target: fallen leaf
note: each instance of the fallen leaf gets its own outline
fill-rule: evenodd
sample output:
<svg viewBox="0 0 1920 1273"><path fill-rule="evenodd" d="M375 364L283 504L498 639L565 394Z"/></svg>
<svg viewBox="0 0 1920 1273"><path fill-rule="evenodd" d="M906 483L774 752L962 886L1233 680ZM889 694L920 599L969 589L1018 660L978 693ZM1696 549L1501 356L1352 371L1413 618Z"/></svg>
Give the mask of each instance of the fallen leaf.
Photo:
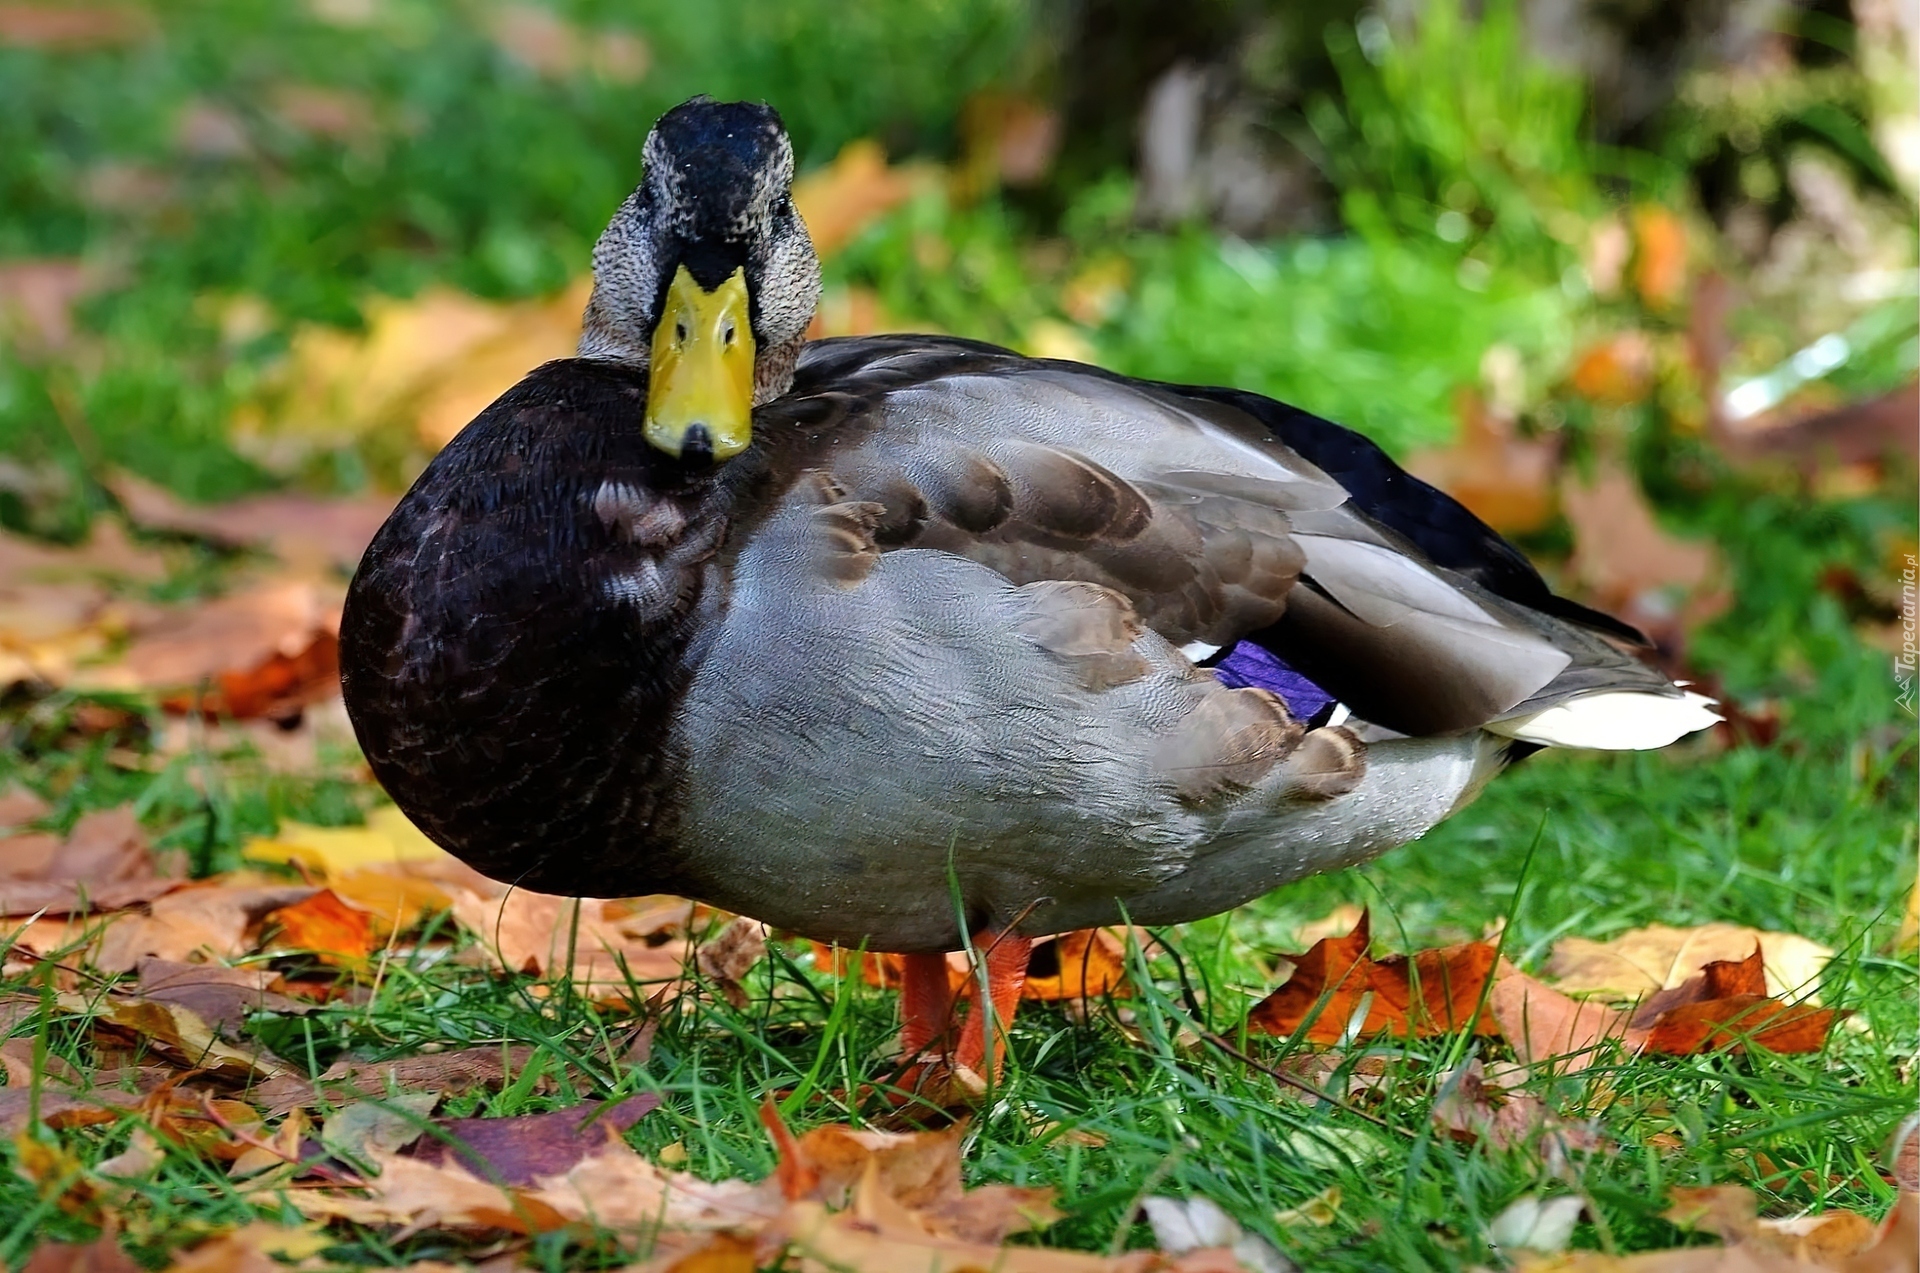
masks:
<svg viewBox="0 0 1920 1273"><path fill-rule="evenodd" d="M185 881L162 874L130 805L84 814L65 838L46 832L28 832L0 839L0 915L79 915L94 911L110 911L146 902L183 885Z"/></svg>
<svg viewBox="0 0 1920 1273"><path fill-rule="evenodd" d="M241 883L231 877L223 881L198 881L178 887L148 903L145 912L112 917L99 938L90 962L105 972L130 972L146 957L182 962L197 954L229 962L251 951L250 933L267 913L302 900L314 891L309 887Z"/></svg>
<svg viewBox="0 0 1920 1273"><path fill-rule="evenodd" d="M159 1139L144 1127L136 1127L132 1133L128 1146L118 1154L101 1160L94 1168L95 1174L117 1178L140 1178L149 1175L159 1167L165 1158L165 1151Z"/></svg>
<svg viewBox="0 0 1920 1273"><path fill-rule="evenodd" d="M131 804L84 814L64 838L45 833L29 833L0 840L0 880L56 880L106 883L156 875L156 866Z"/></svg>
<svg viewBox="0 0 1920 1273"><path fill-rule="evenodd" d="M543 1178L563 1174L575 1168L608 1134L624 1132L661 1103L657 1095L643 1094L620 1101L512 1117L434 1120L424 1132L416 1126L414 1134L395 1148L407 1147L407 1155L435 1165L454 1163L495 1184L529 1188Z"/></svg>
<svg viewBox="0 0 1920 1273"><path fill-rule="evenodd" d="M74 682L80 688L135 690L214 689L219 697L209 705L226 708L239 706L226 700L229 691L257 709L288 708L338 693L336 641L339 614L338 593L306 581L294 580L266 584L185 610L171 611L138 633L119 661L88 670ZM176 710L191 710L195 701L189 697L177 701ZM320 679L287 678L288 671ZM267 702L255 702L259 694L269 695Z"/></svg>
<svg viewBox="0 0 1920 1273"><path fill-rule="evenodd" d="M439 449L534 366L574 354L592 278L586 275L552 298L503 304L438 287L409 300L378 296L362 305L365 328L360 334L315 324L293 331L285 364L232 424L236 446L278 471L295 468L310 455L349 446L368 436L415 437L430 451ZM330 525L328 557L351 568L386 514L376 499L349 502ZM257 519L240 526L203 524L208 532L240 532L252 543L259 535L276 536L276 528ZM300 551L297 533L270 540L276 553Z"/></svg>
<svg viewBox="0 0 1920 1273"><path fill-rule="evenodd" d="M1662 1013L1649 1027L1645 1050L1676 1055L1688 1055L1729 1047L1739 1051L1749 1043L1777 1053L1800 1053L1821 1051L1835 1021L1847 1014L1834 1009L1785 1004L1761 995L1742 994L1681 1005Z"/></svg>
<svg viewBox="0 0 1920 1273"><path fill-rule="evenodd" d="M1161 1249L1172 1256L1185 1256L1209 1249L1217 1250L1231 1258L1220 1267L1245 1270L1249 1273L1290 1273L1293 1266L1261 1236L1246 1233L1237 1222L1215 1203L1200 1195L1185 1200L1151 1195L1141 1200L1141 1207Z"/></svg>
<svg viewBox="0 0 1920 1273"><path fill-rule="evenodd" d="M36 1040L32 1037L14 1037L0 1044L0 1072L5 1074L8 1086L27 1087L45 1079L77 1089L89 1085L83 1075L68 1062L53 1051L45 1051L36 1059Z"/></svg>
<svg viewBox="0 0 1920 1273"><path fill-rule="evenodd" d="M290 1227L257 1222L209 1239L176 1257L164 1273L284 1273L289 1264L299 1265L335 1243L335 1239L315 1228Z"/></svg>
<svg viewBox="0 0 1920 1273"><path fill-rule="evenodd" d="M629 901L564 898L517 888L503 895L456 888L453 892L453 915L479 938L484 954L506 972L568 977L575 990L603 1002L624 1001L637 993L641 1001L652 996L663 983L675 983L683 977L687 942L670 936L685 933L691 925L693 902L663 897Z"/></svg>
<svg viewBox="0 0 1920 1273"><path fill-rule="evenodd" d="M49 1242L39 1246L21 1268L21 1273L143 1273L142 1267L123 1251L116 1236L109 1233L90 1243L82 1244Z"/></svg>
<svg viewBox="0 0 1920 1273"><path fill-rule="evenodd" d="M101 283L98 272L77 259L13 260L0 264L0 335L6 336L11 347L42 357L66 349L74 340L72 308ZM0 44L5 43L8 6L0 6Z"/></svg>
<svg viewBox="0 0 1920 1273"><path fill-rule="evenodd" d="M1511 414L1490 406L1479 392L1464 388L1455 397L1455 414L1460 424L1454 444L1446 448L1419 452L1409 458L1408 470L1423 480L1441 488L1498 531L1510 534L1538 529L1548 523L1555 509L1554 475L1558 467L1558 446L1550 440L1532 440L1519 437Z"/></svg>
<svg viewBox="0 0 1920 1273"><path fill-rule="evenodd" d="M99 1189L89 1176L83 1163L64 1145L23 1132L13 1138L14 1173L29 1183L43 1203L52 1203L62 1211L94 1223L100 1220Z"/></svg>
<svg viewBox="0 0 1920 1273"><path fill-rule="evenodd" d="M100 517L92 523L85 541L75 545L55 545L0 532L0 580L10 584L61 583L104 580L146 584L162 582L169 574L168 555L162 550L133 541L118 520Z"/></svg>
<svg viewBox="0 0 1920 1273"><path fill-rule="evenodd" d="M369 912L347 904L332 889L321 889L295 903L268 913L263 922L277 927L278 931L273 940L277 948L314 954L326 963L349 968L362 966L379 944L373 917Z"/></svg>
<svg viewBox="0 0 1920 1273"><path fill-rule="evenodd" d="M1574 536L1574 551L1567 568L1588 595L1602 607L1648 626L1677 614L1686 626L1696 625L1726 606L1728 597L1709 586L1723 573L1717 549L1710 542L1682 540L1667 533L1658 523L1635 478L1617 465L1604 465L1590 485L1568 478L1560 487L1560 501Z"/></svg>
<svg viewBox="0 0 1920 1273"><path fill-rule="evenodd" d="M531 4L510 4L490 9L486 28L502 54L544 78L559 80L588 69L611 83L630 84L643 79L652 61L646 41L629 32L613 28L595 30L579 27L549 9Z"/></svg>
<svg viewBox="0 0 1920 1273"><path fill-rule="evenodd" d="M1529 1195L1515 1200L1493 1218L1488 1227L1489 1242L1504 1249L1520 1248L1550 1254L1565 1249L1585 1205L1580 1197L1562 1197L1545 1198Z"/></svg>
<svg viewBox="0 0 1920 1273"><path fill-rule="evenodd" d="M452 861L449 855L412 824L397 807L386 804L368 813L364 827L320 827L284 820L272 838L252 838L243 848L243 857L256 862L293 863L331 883L369 867L389 867L415 861Z"/></svg>
<svg viewBox="0 0 1920 1273"><path fill-rule="evenodd" d="M429 1126L431 1113L441 1098L438 1092L392 1094L348 1104L328 1115L321 1131L320 1142L328 1151L354 1164L371 1163L392 1155L420 1138Z"/></svg>
<svg viewBox="0 0 1920 1273"><path fill-rule="evenodd" d="M935 171L925 166L891 168L879 143L868 138L848 142L830 164L802 175L794 182L792 198L819 255L824 259L835 254L878 218L907 200L919 189L928 187Z"/></svg>
<svg viewBox="0 0 1920 1273"><path fill-rule="evenodd" d="M484 1181L455 1161L436 1163L399 1155L378 1156L379 1175L363 1188L323 1188L288 1192L288 1202L311 1218L345 1218L359 1223L497 1230L518 1233L546 1232L585 1220L612 1229L671 1228L712 1230L759 1226L778 1212L779 1196L770 1186L727 1181L711 1184L686 1175L663 1172L644 1160L607 1128L601 1141L570 1170L541 1177L529 1188L517 1188Z"/></svg>
<svg viewBox="0 0 1920 1273"><path fill-rule="evenodd" d="M1569 377L1570 387L1580 396L1602 405L1621 406L1642 402L1650 395L1654 387L1655 351L1651 340L1644 332L1629 331L1614 334L1591 345L1577 357Z"/></svg>
<svg viewBox="0 0 1920 1273"><path fill-rule="evenodd" d="M66 1012L90 1017L95 1028L110 1026L138 1035L177 1057L184 1066L237 1077L271 1078L286 1072L285 1067L259 1052L241 1050L222 1041L207 1022L181 1004L148 1001L134 997L110 994L89 998L73 992L60 992L55 1001Z"/></svg>
<svg viewBox="0 0 1920 1273"><path fill-rule="evenodd" d="M9 1086L0 1089L0 1133L18 1137L36 1120L55 1130L116 1122L139 1104L139 1095L111 1089L101 1089L81 1094L41 1087L37 1092L31 1087Z"/></svg>
<svg viewBox="0 0 1920 1273"><path fill-rule="evenodd" d="M534 1051L525 1045L510 1047L477 1047L441 1053L429 1053L376 1063L354 1060L337 1061L313 1081L286 1075L252 1086L246 1097L272 1116L300 1107L336 1102L345 1096L375 1097L418 1089L452 1096L475 1089L498 1090L529 1067Z"/></svg>
<svg viewBox="0 0 1920 1273"><path fill-rule="evenodd" d="M834 1123L818 1127L796 1138L788 1135L769 1106L761 1116L781 1152L776 1178L787 1201L820 1201L838 1209L848 1205L864 1187L913 1214L917 1226L930 1233L966 1241L997 1244L1013 1233L1046 1226L1058 1217L1051 1189L996 1185L966 1189L962 1183L961 1150L967 1127L964 1122L936 1132L898 1133L855 1129Z"/></svg>
<svg viewBox="0 0 1920 1273"><path fill-rule="evenodd" d="M140 959L135 967L138 996L151 1002L170 1003L183 1007L231 1038L251 1013L266 1012L304 1014L314 1006L274 989L283 983L278 973L264 966L234 967L209 963L188 963L148 957Z"/></svg>
<svg viewBox="0 0 1920 1273"><path fill-rule="evenodd" d="M1682 298L1688 278L1688 249L1686 228L1675 213L1657 205L1642 205L1633 209L1630 215L1634 248L1631 276L1634 289L1644 303L1654 310L1669 309Z"/></svg>
<svg viewBox="0 0 1920 1273"><path fill-rule="evenodd" d="M1112 929L1089 929L1069 932L1047 941L1037 942L1029 959L1028 977L1022 992L1022 999L1040 1001L1076 1001L1128 993L1125 943Z"/></svg>
<svg viewBox="0 0 1920 1273"><path fill-rule="evenodd" d="M349 497L319 497L289 491L253 496L213 506L188 505L161 487L125 472L112 477L110 485L133 521L142 527L198 537L231 548L266 548L291 566L323 572L354 569L372 538L392 510L395 501L383 496Z"/></svg>
<svg viewBox="0 0 1920 1273"><path fill-rule="evenodd" d="M1726 923L1712 923L1688 929L1655 924L1628 932L1604 942L1569 936L1555 943L1545 970L1559 988L1570 993L1599 993L1626 999L1643 998L1659 990L1678 988L1716 961L1741 961L1750 956L1758 942L1765 971L1764 993L1790 1001L1809 999L1832 952L1829 948L1793 934L1762 931Z"/></svg>
<svg viewBox="0 0 1920 1273"><path fill-rule="evenodd" d="M1370 1002L1369 915L1364 909L1354 927L1346 935L1324 937L1303 954L1289 959L1293 966L1288 978L1249 1012L1249 1031L1280 1035L1294 1035L1312 1017L1303 1037L1314 1043L1337 1043L1352 1028L1363 1034L1369 1025L1384 1029L1385 1014L1376 1019Z"/></svg>
<svg viewBox="0 0 1920 1273"><path fill-rule="evenodd" d="M695 953L695 962L702 974L716 983L725 998L736 1008L745 1008L749 999L740 983L748 971L765 956L768 930L764 923L741 916L733 919L714 937L700 944Z"/></svg>
<svg viewBox="0 0 1920 1273"><path fill-rule="evenodd" d="M1287 980L1252 1009L1247 1020L1250 1031L1291 1036L1305 1028L1304 1037L1312 1043L1334 1043L1351 1032L1362 1038L1380 1035L1427 1037L1471 1026L1476 1033L1495 1034L1498 1026L1479 1007L1497 963L1495 948L1485 942L1474 942L1375 960L1368 955L1369 923L1365 912L1348 935L1321 939L1305 954L1289 957L1294 967Z"/></svg>
<svg viewBox="0 0 1920 1273"><path fill-rule="evenodd" d="M293 83L276 86L271 96L273 114L278 121L296 131L341 142L366 140L376 132L376 125L371 104L367 98L358 94L314 84Z"/></svg>
<svg viewBox="0 0 1920 1273"><path fill-rule="evenodd" d="M1060 1250L967 1242L929 1234L892 1215L873 1216L883 1205L834 1213L820 1203L800 1202L791 1204L762 1235L760 1251L772 1248L777 1259L783 1255L799 1273L893 1273L908 1270L950 1270L955 1273L991 1270L995 1273L1146 1273L1155 1269L1179 1270L1183 1273L1231 1273L1237 1266L1213 1260L1183 1264L1146 1252L1110 1257Z"/></svg>
<svg viewBox="0 0 1920 1273"><path fill-rule="evenodd" d="M1602 1056L1605 1043L1618 1040L1629 1052L1637 1050L1645 1036L1630 1029L1626 1013L1597 1001L1579 1001L1526 975L1518 973L1497 979L1489 996L1488 1011L1524 1066L1552 1060L1564 1074L1586 1069Z"/></svg>
<svg viewBox="0 0 1920 1273"><path fill-rule="evenodd" d="M1302 1225L1314 1227L1327 1227L1337 1219L1342 1196L1342 1189L1338 1184L1329 1186L1300 1204L1275 1213L1274 1223L1282 1227Z"/></svg>

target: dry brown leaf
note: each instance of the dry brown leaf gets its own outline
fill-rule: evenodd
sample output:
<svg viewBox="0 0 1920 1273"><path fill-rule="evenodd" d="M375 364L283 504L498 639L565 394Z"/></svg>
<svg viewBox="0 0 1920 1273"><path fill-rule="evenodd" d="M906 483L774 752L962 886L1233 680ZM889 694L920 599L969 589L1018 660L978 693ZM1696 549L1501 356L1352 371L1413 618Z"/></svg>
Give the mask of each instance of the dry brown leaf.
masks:
<svg viewBox="0 0 1920 1273"><path fill-rule="evenodd" d="M307 1013L314 1006L279 991L284 984L280 975L267 966L235 967L209 963L188 963L145 957L136 964L137 994L150 1002L175 1004L192 1012L196 1017L230 1036L254 1012Z"/></svg>
<svg viewBox="0 0 1920 1273"><path fill-rule="evenodd" d="M1630 1052L1637 1050L1645 1036L1630 1029L1626 1013L1600 1002L1576 1000L1519 972L1496 980L1489 997L1488 1010L1522 1064L1532 1065L1551 1060L1566 1074L1584 1070L1597 1061L1607 1040L1617 1040Z"/></svg>
<svg viewBox="0 0 1920 1273"><path fill-rule="evenodd" d="M188 609L169 612L139 633L118 662L89 670L76 681L81 687L126 690L193 689L210 682L222 687L230 676L237 687L248 684L248 673L266 674L276 658L305 666L317 641L332 641L338 629L339 597L333 588L297 580L270 583ZM326 683L297 685L288 698L292 706L337 692L337 660Z"/></svg>
<svg viewBox="0 0 1920 1273"><path fill-rule="evenodd" d="M279 85L271 92L272 111L276 119L293 130L341 142L365 140L374 134L377 128L370 100L362 95L321 85L296 83Z"/></svg>
<svg viewBox="0 0 1920 1273"><path fill-rule="evenodd" d="M228 547L264 547L290 565L319 573L356 568L365 548L393 508L394 501L383 496L321 497L289 492L256 495L216 506L197 506L184 503L166 489L124 472L113 477L110 485L133 521L145 528L196 536Z"/></svg>
<svg viewBox="0 0 1920 1273"><path fill-rule="evenodd" d="M1732 1250L1747 1247L1766 1254L1783 1256L1804 1266L1828 1269L1845 1269L1880 1242L1880 1227L1852 1212L1836 1210L1784 1220L1759 1218L1757 1197L1745 1186L1722 1185L1696 1188L1676 1187L1671 1192L1671 1204L1664 1217L1678 1227L1714 1234ZM1901 1209L1912 1207L1912 1195L1903 1195L1889 1219L1889 1228L1898 1225ZM1908 1251L1907 1259L1920 1259L1920 1252Z"/></svg>
<svg viewBox="0 0 1920 1273"><path fill-rule="evenodd" d="M742 916L734 918L714 937L700 944L695 953L695 962L702 974L716 983L725 998L736 1008L744 1008L749 1001L741 982L749 970L765 956L768 928L764 923Z"/></svg>
<svg viewBox="0 0 1920 1273"><path fill-rule="evenodd" d="M104 972L131 972L144 957L182 962L197 954L228 962L250 952L249 934L261 918L271 911L303 899L313 891L310 887L251 883L235 875L219 881L200 881L181 886L151 902L144 912L115 916L105 928L90 962Z"/></svg>
<svg viewBox="0 0 1920 1273"><path fill-rule="evenodd" d="M170 571L166 552L133 541L118 521L108 518L95 519L85 542L74 546L54 545L0 532L0 581L8 584L63 583L105 579L154 584L165 579Z"/></svg>
<svg viewBox="0 0 1920 1273"><path fill-rule="evenodd" d="M1741 961L1750 956L1758 942L1765 969L1764 993L1790 1001L1809 999L1832 950L1798 935L1763 931L1725 923L1713 923L1690 928L1650 925L1602 942L1572 936L1556 942L1544 970L1562 991L1603 994L1625 999L1643 998L1658 991L1679 988L1714 961Z"/></svg>
<svg viewBox="0 0 1920 1273"><path fill-rule="evenodd" d="M613 1229L653 1226L688 1229L757 1228L778 1211L779 1197L769 1186L733 1181L709 1184L687 1175L663 1172L637 1155L608 1128L605 1139L568 1171L544 1176L525 1189L492 1184L456 1163L434 1163L395 1154L376 1157L380 1174L363 1189L332 1188L288 1191L288 1201L311 1218L342 1218L360 1223L500 1230L519 1233L548 1231L585 1220Z"/></svg>
<svg viewBox="0 0 1920 1273"><path fill-rule="evenodd" d="M100 884L154 876L158 870L131 804L84 814L64 839L49 833L29 833L0 840L0 881L27 880L57 880Z"/></svg>
<svg viewBox="0 0 1920 1273"><path fill-rule="evenodd" d="M0 333L13 348L42 357L62 350L74 343L73 306L101 284L98 270L75 258L0 262ZM4 43L7 6L0 6L0 43Z"/></svg>
<svg viewBox="0 0 1920 1273"><path fill-rule="evenodd" d="M1753 1195L1740 1186L1720 1186L1703 1189L1675 1189L1676 1206L1667 1215L1675 1223L1721 1234L1726 1246L1697 1246L1617 1257L1585 1251L1546 1259L1523 1258L1518 1266L1522 1273L1913 1273L1920 1268L1920 1195L1903 1191L1883 1224L1877 1228L1841 1218L1850 1213L1834 1212L1787 1221L1771 1221L1756 1219Z"/></svg>
<svg viewBox="0 0 1920 1273"><path fill-rule="evenodd" d="M547 8L531 4L509 4L488 10L487 31L504 55L539 75L558 81L587 70L612 83L629 84L642 80L651 64L651 53L645 41L633 33L613 28L594 30L579 27Z"/></svg>
<svg viewBox="0 0 1920 1273"><path fill-rule="evenodd" d="M334 1239L314 1228L295 1228L255 1222L212 1238L177 1256L163 1273L285 1273L290 1263L294 1264L313 1256L333 1243Z"/></svg>
<svg viewBox="0 0 1920 1273"><path fill-rule="evenodd" d="M1409 458L1408 471L1446 491L1492 527L1505 533L1520 533L1540 528L1551 518L1555 507L1554 477L1558 466L1558 448L1552 441L1523 439L1517 435L1511 416L1489 405L1477 391L1463 388L1455 397L1455 413L1460 425L1456 441L1448 448L1420 452Z"/></svg>
<svg viewBox="0 0 1920 1273"><path fill-rule="evenodd" d="M104 654L112 642L142 621L154 608L136 601L116 599L106 581L155 582L168 573L165 556L131 543L116 521L97 521L86 543L73 548L51 545L0 533L0 686L33 681L65 685L77 667Z"/></svg>
<svg viewBox="0 0 1920 1273"><path fill-rule="evenodd" d="M1250 1031L1291 1036L1304 1028L1307 1041L1326 1044L1338 1041L1352 1029L1360 1038L1383 1034L1425 1037L1472 1026L1476 1033L1490 1034L1498 1031L1489 1015L1477 1010L1498 962L1494 946L1474 942L1375 960L1368 955L1369 925L1365 911L1352 931L1344 936L1324 938L1305 954L1289 957L1294 966L1287 980L1252 1009L1247 1020Z"/></svg>
<svg viewBox="0 0 1920 1273"><path fill-rule="evenodd" d="M1616 465L1606 465L1590 485L1568 478L1560 488L1561 505L1574 534L1574 551L1567 570L1603 609L1624 614L1632 621L1642 614L1657 618L1673 615L1677 608L1685 625L1701 623L1726 604L1727 597L1709 589L1722 573L1718 551L1710 542L1676 539L1661 528L1633 476ZM1676 607L1670 594L1678 593L1682 604Z"/></svg>
<svg viewBox="0 0 1920 1273"><path fill-rule="evenodd" d="M28 832L0 840L0 915L81 915L96 911L109 911L146 902L183 885L185 881L162 875L130 805L84 814L65 838L43 832Z"/></svg>
<svg viewBox="0 0 1920 1273"><path fill-rule="evenodd" d="M452 889L454 918L478 937L488 958L508 972L569 976L576 991L605 1002L626 1001L635 991L644 1000L683 976L688 943L683 936L691 926L693 903L677 898L659 897L629 900L570 899L519 889L504 893Z"/></svg>
<svg viewBox="0 0 1920 1273"><path fill-rule="evenodd" d="M209 1024L184 1005L110 994L94 997L62 991L55 1001L66 1012L91 1016L96 1029L105 1025L138 1035L175 1056L184 1066L237 1077L272 1078L287 1072L286 1067L262 1053L237 1048L222 1041Z"/></svg>
<svg viewBox="0 0 1920 1273"><path fill-rule="evenodd" d="M837 1209L845 1207L863 1189L885 1196L892 1204L913 1214L918 1228L945 1238L997 1244L1011 1234L1046 1226L1058 1218L1051 1189L993 1185L966 1190L961 1177L961 1149L967 1128L963 1122L936 1132L899 1133L865 1130L829 1123L795 1138L787 1132L770 1106L762 1109L762 1119L781 1153L775 1179L787 1201L819 1201Z"/></svg>
<svg viewBox="0 0 1920 1273"><path fill-rule="evenodd" d="M141 1099L137 1094L104 1088L84 1093L67 1092L44 1086L36 1092L31 1086L9 1086L0 1089L0 1133L16 1137L32 1124L37 1114L38 1121L55 1130L115 1122L137 1107Z"/></svg>
<svg viewBox="0 0 1920 1273"><path fill-rule="evenodd" d="M272 1116L298 1108L354 1097L381 1097L391 1092L430 1091L452 1096L475 1089L499 1090L528 1067L534 1051L525 1045L506 1048L495 1046L425 1054L377 1063L338 1061L313 1081L286 1076L257 1084L247 1092L247 1099ZM542 1084L534 1090L545 1092L550 1087Z"/></svg>
<svg viewBox="0 0 1920 1273"><path fill-rule="evenodd" d="M53 1051L46 1051L36 1060L36 1040L32 1037L14 1037L0 1044L0 1072L5 1074L8 1086L23 1087L45 1080L76 1088L83 1088L88 1085L84 1075Z"/></svg>
<svg viewBox="0 0 1920 1273"><path fill-rule="evenodd" d="M1238 1261L1223 1262L1215 1252L1195 1252L1178 1262L1145 1252L1109 1257L1071 1251L970 1242L929 1233L911 1224L911 1213L903 1214L878 1197L869 1204L838 1213L815 1201L790 1204L762 1236L760 1251L784 1252L784 1267L807 1273L899 1273L904 1270L940 1269L961 1273L990 1270L996 1273L1145 1273L1156 1269L1181 1270L1185 1273L1228 1273L1239 1268ZM1192 1259L1204 1255L1206 1264Z"/></svg>
<svg viewBox="0 0 1920 1273"><path fill-rule="evenodd" d="M643 1094L620 1101L514 1117L446 1119L432 1120L431 1128L399 1147L408 1156L436 1166L453 1163L494 1184L515 1187L531 1187L544 1177L562 1175L576 1167L610 1133L623 1133L661 1103L657 1095Z"/></svg>
<svg viewBox="0 0 1920 1273"><path fill-rule="evenodd" d="M38 1247L22 1268L20 1273L143 1273L141 1266L123 1251L116 1236L110 1233L90 1243L82 1244L60 1243L45 1243Z"/></svg>

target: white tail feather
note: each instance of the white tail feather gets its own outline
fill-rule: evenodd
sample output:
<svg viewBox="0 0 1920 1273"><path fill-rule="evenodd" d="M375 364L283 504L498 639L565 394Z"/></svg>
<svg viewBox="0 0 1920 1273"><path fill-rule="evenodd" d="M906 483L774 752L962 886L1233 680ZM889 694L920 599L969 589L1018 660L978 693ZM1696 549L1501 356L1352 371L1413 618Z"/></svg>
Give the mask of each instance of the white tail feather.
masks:
<svg viewBox="0 0 1920 1273"><path fill-rule="evenodd" d="M1662 748L1689 734L1710 727L1721 719L1710 698L1690 691L1677 698L1636 691L1600 691L1576 697L1536 713L1490 722L1483 727L1490 732L1520 740L1556 746L1611 750L1646 750Z"/></svg>

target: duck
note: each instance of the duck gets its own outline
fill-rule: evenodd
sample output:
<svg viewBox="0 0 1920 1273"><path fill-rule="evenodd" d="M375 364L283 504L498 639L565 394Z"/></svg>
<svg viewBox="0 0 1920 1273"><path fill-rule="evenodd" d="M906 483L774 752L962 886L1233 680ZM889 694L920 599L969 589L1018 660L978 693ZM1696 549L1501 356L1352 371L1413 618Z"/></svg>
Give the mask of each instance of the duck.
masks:
<svg viewBox="0 0 1920 1273"><path fill-rule="evenodd" d="M1359 864L1418 837L1471 801L1500 771L1543 747L1656 749L1715 723L1713 704L1641 661L1634 628L1554 593L1524 556L1461 504L1406 472L1361 434L1254 392L1149 381L942 334L808 339L821 268L792 196L794 149L774 108L698 97L660 116L643 146L643 178L598 239L577 356L541 365L484 410L429 463L366 549L345 601L339 640L344 703L373 774L405 815L447 851L501 882L568 896L682 895L816 941L903 955L901 1050L971 1075L997 1075L1034 940L1112 923L1170 925L1221 913L1308 875ZM970 949L980 976L955 999L945 955Z"/></svg>

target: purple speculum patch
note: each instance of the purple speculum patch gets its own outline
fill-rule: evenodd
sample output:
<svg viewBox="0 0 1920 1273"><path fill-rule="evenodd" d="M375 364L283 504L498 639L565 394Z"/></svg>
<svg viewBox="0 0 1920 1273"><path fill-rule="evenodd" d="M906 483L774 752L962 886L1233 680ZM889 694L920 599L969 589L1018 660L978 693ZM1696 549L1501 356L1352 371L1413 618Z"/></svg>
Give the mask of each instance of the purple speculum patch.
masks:
<svg viewBox="0 0 1920 1273"><path fill-rule="evenodd" d="M1212 669L1221 683L1231 688L1262 688L1282 697L1294 718L1304 722L1314 718L1333 701L1333 697L1264 646L1243 639L1215 664Z"/></svg>

